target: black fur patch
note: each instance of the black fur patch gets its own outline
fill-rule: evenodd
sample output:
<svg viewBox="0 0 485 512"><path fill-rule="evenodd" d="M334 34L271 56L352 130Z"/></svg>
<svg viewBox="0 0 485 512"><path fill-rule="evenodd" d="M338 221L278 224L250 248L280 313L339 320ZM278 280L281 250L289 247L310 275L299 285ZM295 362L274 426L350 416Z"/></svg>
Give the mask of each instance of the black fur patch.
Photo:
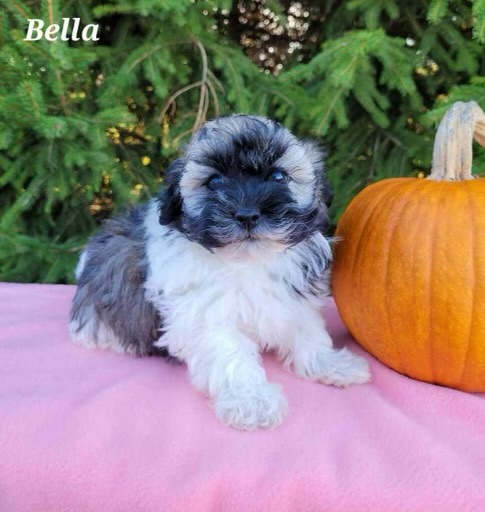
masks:
<svg viewBox="0 0 485 512"><path fill-rule="evenodd" d="M173 223L177 224L180 219L182 211L182 200L180 192L180 179L184 169L185 163L182 159L178 159L171 164L168 169L165 176L165 185L158 196L160 201L160 223L163 225L167 225Z"/></svg>
<svg viewBox="0 0 485 512"><path fill-rule="evenodd" d="M183 164L179 161L171 167L166 178L166 187L160 199L160 222L165 225L169 224L181 231L191 240L201 244L209 250L249 239L260 240L277 236L280 243L288 245L298 244L316 230L325 231L327 222L327 208L325 204L331 202L331 190L323 172L323 162L313 161L315 175L313 184L314 200L307 207L300 207L294 199L287 184L268 180L273 170L277 170L276 163L298 141L275 121L266 121L253 116L238 115L212 121L197 132L184 155L185 159L223 176L223 182L217 189L207 193L201 208L193 212L184 208L178 184L183 170ZM242 209L256 209L261 215L258 225L249 236L234 218L235 211Z"/></svg>
<svg viewBox="0 0 485 512"><path fill-rule="evenodd" d="M282 157L288 147L283 136L283 132L278 130L278 125L274 123L268 125L258 120L253 120L253 124L246 127L244 131L236 134L229 133L230 138L219 139L217 145L205 155L196 161L196 163L213 168L215 172L229 176L241 173L249 175L261 176L268 172L277 160ZM223 129L218 129L223 132Z"/></svg>

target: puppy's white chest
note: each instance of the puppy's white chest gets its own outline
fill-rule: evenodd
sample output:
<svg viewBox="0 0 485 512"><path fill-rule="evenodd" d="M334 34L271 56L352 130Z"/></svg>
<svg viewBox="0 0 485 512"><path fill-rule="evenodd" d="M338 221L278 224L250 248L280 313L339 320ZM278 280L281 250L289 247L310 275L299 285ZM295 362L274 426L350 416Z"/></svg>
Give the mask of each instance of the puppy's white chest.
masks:
<svg viewBox="0 0 485 512"><path fill-rule="evenodd" d="M182 320L188 329L203 325L221 325L244 332L256 341L266 344L271 343L269 338L278 337L295 322L291 319L300 305L281 276L272 271L259 262L233 263L218 259L214 255L201 253L194 254L185 251L171 259L160 256L152 261L152 265L157 260L156 267L152 267L147 284L147 297L155 303L165 322L169 324Z"/></svg>
<svg viewBox="0 0 485 512"><path fill-rule="evenodd" d="M277 276L260 267L239 268L228 275L227 284L225 288L225 295L232 298L234 305L238 304L240 313L245 316L257 315L266 310L273 310L282 303L283 297L287 295L287 291L281 287L281 283Z"/></svg>
<svg viewBox="0 0 485 512"><path fill-rule="evenodd" d="M211 300L205 301L206 307L200 312L204 317L205 321L212 323L222 323L244 332L255 341L265 345L271 344L272 340L287 335L296 323L296 316L301 304L285 282L282 275L272 271L260 263L249 263L242 265L232 265L224 266L203 284L194 295L194 301L203 294L210 293L211 287L215 292Z"/></svg>

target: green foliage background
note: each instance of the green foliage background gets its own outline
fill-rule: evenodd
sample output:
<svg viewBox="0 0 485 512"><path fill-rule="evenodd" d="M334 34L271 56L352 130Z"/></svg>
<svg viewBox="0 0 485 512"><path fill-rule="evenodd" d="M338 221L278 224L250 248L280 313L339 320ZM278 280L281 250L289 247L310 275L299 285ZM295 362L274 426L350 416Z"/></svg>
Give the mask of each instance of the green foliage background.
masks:
<svg viewBox="0 0 485 512"><path fill-rule="evenodd" d="M163 183L163 171L193 131L206 118L234 112L254 113L274 117L301 136L317 137L326 147L328 173L337 195L331 212L335 221L353 195L370 182L395 175L412 176L429 171L435 125L452 101L474 99L485 108L485 1L410 0L292 1L279 0L112 0L108 3L89 0L0 0L0 280L30 282L72 282L77 252L102 219L127 203L145 200ZM75 17L81 18L83 24L100 23L100 42L24 41L28 18L41 18L48 24ZM484 151L477 151L475 169L485 169Z"/></svg>

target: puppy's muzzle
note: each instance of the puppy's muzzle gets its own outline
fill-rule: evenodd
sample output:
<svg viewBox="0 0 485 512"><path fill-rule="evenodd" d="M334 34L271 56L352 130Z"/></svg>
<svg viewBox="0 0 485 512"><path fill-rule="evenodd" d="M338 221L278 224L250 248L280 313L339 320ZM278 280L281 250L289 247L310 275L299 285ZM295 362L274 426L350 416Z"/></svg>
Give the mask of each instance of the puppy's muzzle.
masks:
<svg viewBox="0 0 485 512"><path fill-rule="evenodd" d="M257 208L239 208L233 215L236 221L243 227L249 230L253 229L258 223L261 217L261 211Z"/></svg>

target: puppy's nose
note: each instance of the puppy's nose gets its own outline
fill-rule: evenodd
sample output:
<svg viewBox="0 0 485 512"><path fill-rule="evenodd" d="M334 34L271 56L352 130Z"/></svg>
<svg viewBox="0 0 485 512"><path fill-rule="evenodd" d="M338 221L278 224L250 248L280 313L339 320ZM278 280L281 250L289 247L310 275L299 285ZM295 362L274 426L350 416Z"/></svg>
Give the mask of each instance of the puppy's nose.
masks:
<svg viewBox="0 0 485 512"><path fill-rule="evenodd" d="M239 208L234 214L234 218L242 225L248 229L254 228L257 224L261 216L260 210L256 208Z"/></svg>

